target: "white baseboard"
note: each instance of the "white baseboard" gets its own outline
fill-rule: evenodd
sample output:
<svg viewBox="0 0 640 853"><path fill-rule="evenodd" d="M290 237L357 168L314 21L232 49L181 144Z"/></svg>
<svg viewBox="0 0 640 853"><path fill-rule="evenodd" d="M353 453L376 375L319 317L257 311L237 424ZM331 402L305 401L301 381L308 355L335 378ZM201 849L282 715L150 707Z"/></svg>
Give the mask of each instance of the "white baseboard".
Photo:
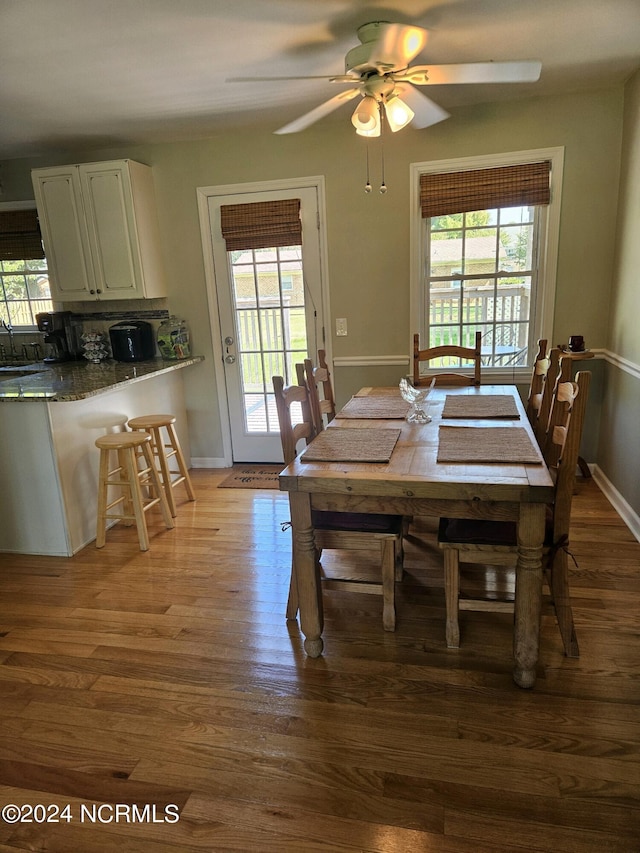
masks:
<svg viewBox="0 0 640 853"><path fill-rule="evenodd" d="M193 468L210 468L214 469L219 468L226 468L230 467L224 458L218 457L192 457L190 461Z"/></svg>
<svg viewBox="0 0 640 853"><path fill-rule="evenodd" d="M640 517L633 509L608 479L597 465L594 465L592 469L593 477L595 481L609 501L616 510L630 530L636 539L640 542Z"/></svg>

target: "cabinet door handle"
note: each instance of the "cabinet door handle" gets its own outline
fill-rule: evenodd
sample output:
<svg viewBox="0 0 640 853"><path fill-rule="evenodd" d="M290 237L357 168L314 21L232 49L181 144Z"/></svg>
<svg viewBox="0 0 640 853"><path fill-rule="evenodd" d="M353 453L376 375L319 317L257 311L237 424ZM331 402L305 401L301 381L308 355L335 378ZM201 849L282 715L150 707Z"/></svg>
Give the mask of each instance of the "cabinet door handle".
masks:
<svg viewBox="0 0 640 853"><path fill-rule="evenodd" d="M89 291L91 295L94 295L95 294L95 290L92 289Z"/></svg>
<svg viewBox="0 0 640 853"><path fill-rule="evenodd" d="M99 294L103 291L101 289L97 289L96 292L98 294Z"/></svg>

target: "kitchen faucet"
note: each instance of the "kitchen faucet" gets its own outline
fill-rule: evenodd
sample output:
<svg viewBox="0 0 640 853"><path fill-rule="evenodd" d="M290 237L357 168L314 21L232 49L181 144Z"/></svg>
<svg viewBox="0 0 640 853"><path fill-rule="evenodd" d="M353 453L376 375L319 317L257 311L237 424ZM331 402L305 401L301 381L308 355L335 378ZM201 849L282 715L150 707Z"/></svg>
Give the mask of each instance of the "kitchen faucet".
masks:
<svg viewBox="0 0 640 853"><path fill-rule="evenodd" d="M11 323L7 323L4 318L0 318L0 328L4 328L7 332L9 337L9 352L8 356L11 360L17 358L17 354L15 350L13 336L13 328ZM3 346L2 351L3 357L5 357L5 349Z"/></svg>

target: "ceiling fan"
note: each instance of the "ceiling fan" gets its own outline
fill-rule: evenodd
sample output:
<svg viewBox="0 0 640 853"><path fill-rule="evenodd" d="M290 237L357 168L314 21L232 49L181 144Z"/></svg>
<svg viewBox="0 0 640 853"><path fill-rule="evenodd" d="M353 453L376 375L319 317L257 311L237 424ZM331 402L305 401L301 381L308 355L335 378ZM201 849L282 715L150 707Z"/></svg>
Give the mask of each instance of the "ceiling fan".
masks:
<svg viewBox="0 0 640 853"><path fill-rule="evenodd" d="M360 100L352 116L352 122L358 134L364 136L380 136L383 114L391 131L397 131L412 122L415 128L424 128L448 118L450 114L418 90L414 86L463 84L536 82L542 69L540 61L493 62L435 65L419 65L410 67L409 63L420 53L427 41L427 30L414 26L381 22L371 22L358 27L357 34L361 43L347 52L345 59L345 74L328 77L293 77L229 78L227 82L254 82L299 79L322 79L351 86L302 116L275 131L279 134L295 133L303 130L340 107L344 103L360 96Z"/></svg>

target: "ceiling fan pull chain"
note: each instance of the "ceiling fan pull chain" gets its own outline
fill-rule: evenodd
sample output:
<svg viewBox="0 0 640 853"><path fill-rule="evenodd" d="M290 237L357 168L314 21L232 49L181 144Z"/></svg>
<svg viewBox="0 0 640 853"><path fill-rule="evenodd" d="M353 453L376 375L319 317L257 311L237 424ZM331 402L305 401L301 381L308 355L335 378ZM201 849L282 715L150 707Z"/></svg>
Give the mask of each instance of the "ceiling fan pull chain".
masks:
<svg viewBox="0 0 640 853"><path fill-rule="evenodd" d="M384 145L383 141L384 139L384 127L385 119L384 112L381 108L380 112L381 126L380 142L381 150L381 184L379 192L384 195L387 191L387 187L385 181Z"/></svg>
<svg viewBox="0 0 640 853"><path fill-rule="evenodd" d="M366 184L364 189L365 193L371 193L372 189L372 186L370 182L369 161L369 144L367 141L366 146Z"/></svg>

